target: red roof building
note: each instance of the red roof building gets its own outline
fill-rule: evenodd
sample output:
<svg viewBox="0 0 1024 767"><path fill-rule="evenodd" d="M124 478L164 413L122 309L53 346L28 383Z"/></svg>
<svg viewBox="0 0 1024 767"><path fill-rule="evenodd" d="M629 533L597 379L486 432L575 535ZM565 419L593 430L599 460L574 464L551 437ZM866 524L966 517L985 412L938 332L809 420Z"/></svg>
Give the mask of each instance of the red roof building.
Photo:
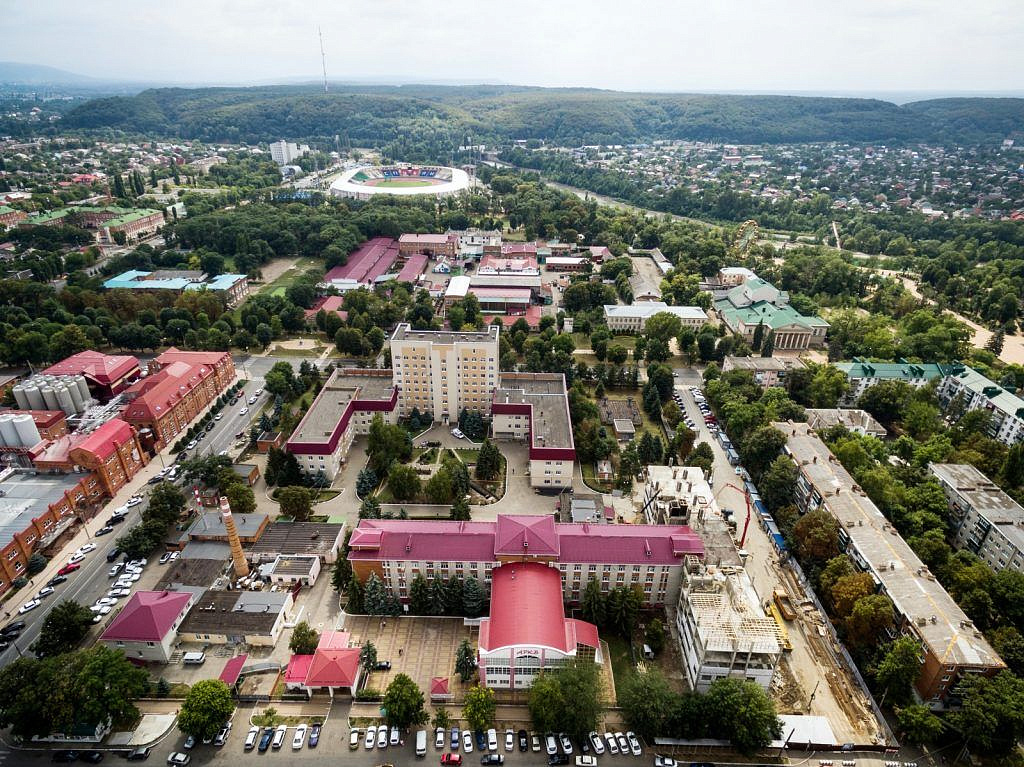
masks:
<svg viewBox="0 0 1024 767"><path fill-rule="evenodd" d="M336 691L353 695L358 686L361 668L359 661L361 648L349 646L349 636L348 632L324 631L321 636L317 647L313 655L292 655L285 676L286 686L290 689L302 689L311 694L325 690L332 698Z"/></svg>
<svg viewBox="0 0 1024 767"><path fill-rule="evenodd" d="M149 661L167 663L170 657L178 629L197 597L195 593L168 591L139 591L134 594L100 637L100 641L112 649L122 650L127 658L134 661Z"/></svg>
<svg viewBox="0 0 1024 767"><path fill-rule="evenodd" d="M481 621L478 654L480 678L484 686L505 689L522 689L530 687L537 675L548 669L561 667L573 660L588 660L603 664L603 659L597 629L593 624L565 617L562 595L561 577L556 569L537 562L508 563L492 571L491 616ZM550 544L545 535L537 538L531 530L521 530L512 537L528 543L531 538L544 547Z"/></svg>
<svg viewBox="0 0 1024 767"><path fill-rule="evenodd" d="M315 323L315 318L319 311L323 311L336 314L342 321L347 320L348 314L343 308L344 300L344 296L326 296L317 299L312 308L305 310L305 315L307 322Z"/></svg>
<svg viewBox="0 0 1024 767"><path fill-rule="evenodd" d="M684 525L628 525L556 523L550 515L498 515L495 522L458 522L442 520L360 520L349 541L349 560L361 581L376 572L390 592L404 601L408 599L408 586L418 573L427 578L474 577L482 584L490 584L493 570L508 562L537 562L548 564L561 575L563 601L578 604L588 581L596 578L606 592L618 586L641 588L646 606L656 606L677 601L687 557L704 558L704 546L699 536Z"/></svg>
<svg viewBox="0 0 1024 767"><path fill-rule="evenodd" d="M132 426L118 417L103 424L70 449L69 456L75 465L91 470L95 473L105 493L112 497L147 464L148 458L143 452Z"/></svg>
<svg viewBox="0 0 1024 767"><path fill-rule="evenodd" d="M128 387L130 383L139 377L139 364L136 358L125 355L107 355L91 350L87 350L71 356L43 370L42 374L53 375L83 375L86 379L91 393L98 399L105 402Z"/></svg>

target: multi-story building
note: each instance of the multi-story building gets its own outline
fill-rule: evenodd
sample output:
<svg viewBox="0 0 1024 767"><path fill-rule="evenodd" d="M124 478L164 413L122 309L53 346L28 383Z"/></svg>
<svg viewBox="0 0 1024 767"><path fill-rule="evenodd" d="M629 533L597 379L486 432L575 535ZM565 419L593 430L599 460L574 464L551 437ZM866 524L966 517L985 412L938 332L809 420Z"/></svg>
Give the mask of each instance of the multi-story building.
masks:
<svg viewBox="0 0 1024 767"><path fill-rule="evenodd" d="M749 357L725 356L721 371L726 372L733 370L746 370L751 372L756 383L764 388L779 387L784 387L790 371L806 367L799 358L784 358L753 356Z"/></svg>
<svg viewBox="0 0 1024 767"><path fill-rule="evenodd" d="M539 674L557 670L575 662L588 661L600 664L604 662L597 627L585 621L566 618L562 596L561 578L557 570L542 563L525 562L506 564L493 570L490 616L480 621L478 663L481 685L492 688L516 690L529 688Z"/></svg>
<svg viewBox="0 0 1024 767"><path fill-rule="evenodd" d="M648 524L690 524L691 519L717 507L713 492L701 468L693 467L651 465L644 468L645 483L641 510Z"/></svg>
<svg viewBox="0 0 1024 767"><path fill-rule="evenodd" d="M349 538L349 559L356 575L363 581L374 572L394 596L407 602L411 582L418 574L427 578L474 578L490 591L493 570L505 564L519 562L541 562L560 572L564 601L578 605L589 580L599 581L603 594L619 586L640 588L645 605L658 606L677 602L684 567L696 567L705 553L700 537L686 526L656 525L604 525L556 523L552 516L498 515L495 522L456 522L452 521L361 519Z"/></svg>
<svg viewBox="0 0 1024 767"><path fill-rule="evenodd" d="M8 206L0 205L0 228L8 228L12 227L28 218L27 214L23 211L12 208Z"/></svg>
<svg viewBox="0 0 1024 767"><path fill-rule="evenodd" d="M643 333L649 319L659 313L669 313L679 318L684 327L698 329L709 321L707 313L698 306L670 306L660 301L643 301L630 305L603 305L604 317L609 330L613 332Z"/></svg>
<svg viewBox="0 0 1024 767"><path fill-rule="evenodd" d="M398 423L398 391L393 382L391 370L355 370L335 369L288 440L286 450L296 456L300 468L305 474L313 476L321 474L332 482L345 462L354 437L360 434L368 434L373 418L378 414L388 423Z"/></svg>
<svg viewBox="0 0 1024 767"><path fill-rule="evenodd" d="M117 417L106 422L86 436L69 450L69 456L76 465L94 472L105 494L112 497L147 464L148 458L143 452L132 426Z"/></svg>
<svg viewBox="0 0 1024 767"><path fill-rule="evenodd" d="M234 307L249 295L248 279L243 274L222 274L212 278L199 271L185 270L161 270L154 272L129 270L107 280L103 284L104 288L154 292L167 292L178 294L192 290L208 290L223 296L228 307Z"/></svg>
<svg viewBox="0 0 1024 767"><path fill-rule="evenodd" d="M189 423L235 380L235 369L231 355L226 352L194 352L180 351L172 347L149 363L149 375L125 390L124 395L128 403L122 413L122 418L136 427L147 450L158 450L169 444L187 429Z"/></svg>
<svg viewBox="0 0 1024 767"><path fill-rule="evenodd" d="M571 486L574 469L575 450L564 375L558 373L501 373L498 386L494 390L489 409L492 419L492 433L495 438L527 441L529 446L530 485L535 488L555 490Z"/></svg>
<svg viewBox="0 0 1024 767"><path fill-rule="evenodd" d="M782 650L775 621L765 614L749 577L743 568L727 567L719 569L709 567L698 573L685 573L677 607L676 620L684 669L691 689L704 693L717 679L736 678L755 683L767 691L770 687Z"/></svg>
<svg viewBox="0 0 1024 767"><path fill-rule="evenodd" d="M870 387L880 382L890 380L900 380L915 388L921 388L933 380L942 378L955 368L947 365L932 363L910 363L904 360L893 363L876 363L855 357L851 362L834 363L834 366L846 375L849 387L839 404L848 406L855 404L861 395Z"/></svg>
<svg viewBox="0 0 1024 767"><path fill-rule="evenodd" d="M124 234L126 241L131 242L156 232L165 222L163 213L159 210L122 208L114 206L94 207L75 205L35 214L20 222L20 226L60 226L73 225L98 230L98 237L101 242L111 243L115 241L114 234Z"/></svg>
<svg viewBox="0 0 1024 767"><path fill-rule="evenodd" d="M953 529L953 540L956 548L966 548L977 555L996 571L1008 568L1020 571L1024 568L1024 509L974 466L967 464L932 464L928 467L942 487L950 507Z"/></svg>
<svg viewBox="0 0 1024 767"><path fill-rule="evenodd" d="M398 389L399 415L406 418L415 406L422 413L432 413L434 418L445 423L456 422L462 409L485 413L489 413L492 393L498 384L499 366L498 327L490 326L484 331L462 332L422 330L413 330L408 323L399 323L390 341L394 383Z"/></svg>
<svg viewBox="0 0 1024 767"><path fill-rule="evenodd" d="M156 233L165 223L164 214L159 210L142 209L128 211L115 216L97 225L99 241L110 244L118 241L117 234L123 234L126 242L135 242Z"/></svg>
<svg viewBox="0 0 1024 767"><path fill-rule="evenodd" d="M86 350L73 355L41 371L43 375L62 376L81 375L85 377L88 388L93 397L103 402L120 393L139 377L140 371L138 359L125 355L109 355L90 350ZM15 395L19 394L17 385Z"/></svg>
<svg viewBox="0 0 1024 767"><path fill-rule="evenodd" d="M821 508L836 518L840 528L839 544L857 567L869 573L878 585L878 591L892 600L897 623L891 637L903 633L921 643L923 663L915 686L922 699L933 709L944 708L961 679L970 675L992 676L1007 667L973 623L825 445L806 424L788 422L773 424L786 435L785 453L793 459L799 469L794 500L802 513Z"/></svg>
<svg viewBox="0 0 1024 767"><path fill-rule="evenodd" d="M807 408L805 412L809 428L818 431L834 426L841 425L851 432L862 435L883 438L887 435L887 430L869 413L861 409L831 408Z"/></svg>
<svg viewBox="0 0 1024 767"><path fill-rule="evenodd" d="M774 348L780 350L800 350L825 345L829 323L818 317L806 317L789 305L789 295L760 278L749 278L740 284L730 289L723 298L715 302L716 313L731 331L752 342L758 326L766 333L771 331L774 339Z"/></svg>
<svg viewBox="0 0 1024 767"><path fill-rule="evenodd" d="M731 266L733 267L721 267L718 273L718 283L724 286L734 287L740 285L745 282L758 279L757 275L751 270L745 267Z"/></svg>
<svg viewBox="0 0 1024 767"><path fill-rule="evenodd" d="M1003 444L1012 445L1024 439L1024 399L1000 386L972 368L964 366L958 366L946 374L938 388L938 398L943 408L956 414L978 409L987 410L990 415L988 430L989 435Z"/></svg>
<svg viewBox="0 0 1024 767"><path fill-rule="evenodd" d="M272 160L276 163L281 166L292 164L295 160L301 157L311 150L307 145L300 146L293 143L282 140L270 144L270 151Z"/></svg>
<svg viewBox="0 0 1024 767"><path fill-rule="evenodd" d="M478 229L460 230L448 230L446 234L456 236L459 256L479 258L488 255L499 255L502 251L502 233L497 230L482 230Z"/></svg>
<svg viewBox="0 0 1024 767"><path fill-rule="evenodd" d="M456 235L442 234L407 234L400 235L399 242L399 253L403 256L422 253L437 257L443 257L454 258L458 251L459 239Z"/></svg>

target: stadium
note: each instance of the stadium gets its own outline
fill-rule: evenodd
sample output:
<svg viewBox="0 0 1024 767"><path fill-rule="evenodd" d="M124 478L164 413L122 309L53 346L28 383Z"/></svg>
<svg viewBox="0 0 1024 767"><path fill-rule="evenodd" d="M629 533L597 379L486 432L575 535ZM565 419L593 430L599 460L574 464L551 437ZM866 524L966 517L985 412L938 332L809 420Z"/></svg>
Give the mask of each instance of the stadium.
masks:
<svg viewBox="0 0 1024 767"><path fill-rule="evenodd" d="M471 180L466 172L457 168L437 166L419 166L402 164L376 167L363 166L347 170L330 186L331 195L353 199L366 200L381 194L403 196L428 195L439 197L455 194L468 189Z"/></svg>

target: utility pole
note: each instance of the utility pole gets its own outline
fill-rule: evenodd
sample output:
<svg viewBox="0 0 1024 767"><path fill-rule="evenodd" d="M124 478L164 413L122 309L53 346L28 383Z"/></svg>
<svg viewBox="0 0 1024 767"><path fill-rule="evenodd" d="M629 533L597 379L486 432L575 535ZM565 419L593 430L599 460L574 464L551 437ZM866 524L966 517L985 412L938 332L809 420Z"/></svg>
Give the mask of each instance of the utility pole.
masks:
<svg viewBox="0 0 1024 767"><path fill-rule="evenodd" d="M328 92L325 51L324 51L321 28L318 25L318 36L320 45L320 49L322 61L323 81L324 93Z"/></svg>

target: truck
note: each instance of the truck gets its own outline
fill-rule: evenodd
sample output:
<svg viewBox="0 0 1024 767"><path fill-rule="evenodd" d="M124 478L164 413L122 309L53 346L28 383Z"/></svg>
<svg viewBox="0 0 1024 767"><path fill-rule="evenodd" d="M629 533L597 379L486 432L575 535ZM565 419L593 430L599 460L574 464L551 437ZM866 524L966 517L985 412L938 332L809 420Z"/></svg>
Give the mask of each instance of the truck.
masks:
<svg viewBox="0 0 1024 767"><path fill-rule="evenodd" d="M784 620L791 621L797 619L797 613L793 605L792 600L788 593L783 589L775 589L773 593L773 599Z"/></svg>

